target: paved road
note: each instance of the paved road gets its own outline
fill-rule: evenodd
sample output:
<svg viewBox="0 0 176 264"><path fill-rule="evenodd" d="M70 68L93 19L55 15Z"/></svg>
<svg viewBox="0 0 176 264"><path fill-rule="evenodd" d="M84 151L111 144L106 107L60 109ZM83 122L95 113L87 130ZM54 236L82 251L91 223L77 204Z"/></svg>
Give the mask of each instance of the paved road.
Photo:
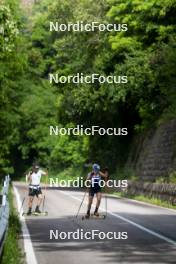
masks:
<svg viewBox="0 0 176 264"><path fill-rule="evenodd" d="M80 216L77 220L74 217L83 196L83 192L72 190L60 190L56 188L47 190L46 199L46 209L49 213L47 217L36 217L34 216L26 218L26 223L29 231L37 262L41 264L77 264L81 263L86 264L120 263L127 264L133 263L138 264L144 264L155 263L159 264L176 263L176 211L161 208L123 199L112 198L108 198L108 217L104 220L86 220L82 221ZM125 240L101 240L97 238L94 240L83 240L65 239L67 240L54 239L50 240L50 230L61 232L76 231L78 228L84 232L94 230L106 232L127 232L129 238ZM14 183L22 200L26 191L24 185L20 183ZM83 214L86 210L86 204L84 204L80 213ZM105 198L102 201L102 212L104 211L105 205ZM28 206L24 203L24 207Z"/></svg>

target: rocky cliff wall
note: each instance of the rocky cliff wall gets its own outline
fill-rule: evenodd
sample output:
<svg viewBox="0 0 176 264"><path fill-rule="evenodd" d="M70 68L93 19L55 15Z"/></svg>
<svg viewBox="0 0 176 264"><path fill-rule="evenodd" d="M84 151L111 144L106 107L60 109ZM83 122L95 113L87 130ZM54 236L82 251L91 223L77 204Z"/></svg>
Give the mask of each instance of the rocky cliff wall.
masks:
<svg viewBox="0 0 176 264"><path fill-rule="evenodd" d="M167 177L172 171L176 170L176 119L167 122L167 123L160 125L157 129L152 129L144 135L136 137L127 165L128 167L132 167L135 171L137 176L143 181L155 181L159 177Z"/></svg>

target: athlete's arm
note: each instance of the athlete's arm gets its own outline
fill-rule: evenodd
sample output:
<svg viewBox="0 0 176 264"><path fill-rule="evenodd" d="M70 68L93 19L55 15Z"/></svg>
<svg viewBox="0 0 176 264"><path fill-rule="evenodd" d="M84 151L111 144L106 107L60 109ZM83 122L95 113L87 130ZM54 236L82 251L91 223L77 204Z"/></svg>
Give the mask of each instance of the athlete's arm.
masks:
<svg viewBox="0 0 176 264"><path fill-rule="evenodd" d="M48 171L41 171L41 175L44 176L48 176Z"/></svg>
<svg viewBox="0 0 176 264"><path fill-rule="evenodd" d="M88 190L90 186L91 177L91 173L88 173L88 174L85 181L85 185L87 189Z"/></svg>
<svg viewBox="0 0 176 264"><path fill-rule="evenodd" d="M32 171L30 171L30 173L29 171L27 175L26 173L26 182L32 183L31 182L32 179L31 178Z"/></svg>
<svg viewBox="0 0 176 264"><path fill-rule="evenodd" d="M86 180L90 180L91 178L91 176L89 172L86 179Z"/></svg>
<svg viewBox="0 0 176 264"><path fill-rule="evenodd" d="M102 177L106 179L108 178L108 172L103 173L103 172L100 171L99 173L101 177Z"/></svg>

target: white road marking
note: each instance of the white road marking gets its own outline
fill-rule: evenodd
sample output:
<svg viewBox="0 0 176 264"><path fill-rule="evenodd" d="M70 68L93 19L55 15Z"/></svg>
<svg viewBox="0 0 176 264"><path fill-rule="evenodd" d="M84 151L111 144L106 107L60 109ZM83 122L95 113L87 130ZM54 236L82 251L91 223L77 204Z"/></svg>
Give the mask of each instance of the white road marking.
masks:
<svg viewBox="0 0 176 264"><path fill-rule="evenodd" d="M130 220L125 217L121 216L118 214L116 214L108 210L107 211L108 214L113 216L126 222L152 235L173 245L176 246L176 241L173 240L154 231L139 224L135 223L135 222ZM72 198L81 202L83 200L79 198L67 193L68 192L63 191L59 191L66 195L71 197ZM83 202L83 204L87 204L87 202ZM101 211L102 210L104 209L100 207Z"/></svg>
<svg viewBox="0 0 176 264"><path fill-rule="evenodd" d="M37 261L32 244L32 243L29 231L26 224L24 216L22 216L23 211L21 211L20 220L20 221L22 225L22 229L24 244L24 249L26 254L26 258L27 264L37 264ZM16 197L17 205L18 212L20 213L21 201L19 193L16 187L13 185L14 192Z"/></svg>

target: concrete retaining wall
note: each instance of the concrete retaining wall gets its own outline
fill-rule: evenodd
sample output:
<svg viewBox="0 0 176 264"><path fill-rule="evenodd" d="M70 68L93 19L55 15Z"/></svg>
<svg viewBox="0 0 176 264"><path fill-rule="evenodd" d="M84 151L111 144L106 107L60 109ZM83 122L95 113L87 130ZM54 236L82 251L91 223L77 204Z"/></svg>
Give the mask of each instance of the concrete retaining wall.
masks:
<svg viewBox="0 0 176 264"><path fill-rule="evenodd" d="M176 205L176 184L155 183L136 182L129 181L128 184L127 193L131 195L143 195L147 197L154 198L158 198L164 201L166 201L173 205Z"/></svg>

